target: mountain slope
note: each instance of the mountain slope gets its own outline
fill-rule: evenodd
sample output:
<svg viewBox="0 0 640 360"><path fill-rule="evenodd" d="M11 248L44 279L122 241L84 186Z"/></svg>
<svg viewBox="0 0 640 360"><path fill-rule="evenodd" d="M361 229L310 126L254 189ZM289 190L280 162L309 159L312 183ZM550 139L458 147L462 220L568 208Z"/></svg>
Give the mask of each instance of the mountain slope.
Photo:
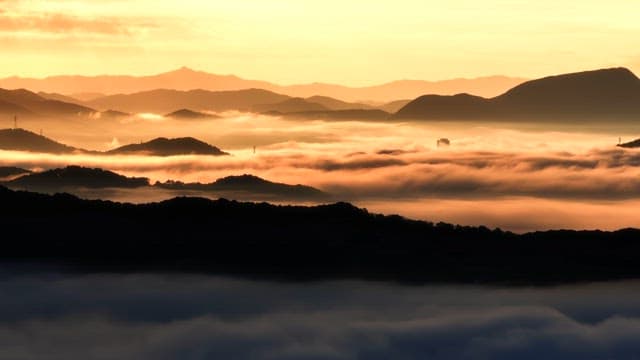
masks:
<svg viewBox="0 0 640 360"><path fill-rule="evenodd" d="M2 166L4 167L0 167L0 179L5 179L16 176L31 173L31 171L29 170L16 167L10 167Z"/></svg>
<svg viewBox="0 0 640 360"><path fill-rule="evenodd" d="M52 153L56 154L77 152L82 150L62 144L48 138L23 129L4 129L0 130L0 149L4 150L27 151L31 152Z"/></svg>
<svg viewBox="0 0 640 360"><path fill-rule="evenodd" d="M12 90L0 89L0 109L3 108L2 104L10 103L22 109L26 109L30 113L53 116L88 115L96 112L91 108L73 103L49 99L43 97L28 90L22 89ZM7 109L2 111L6 113Z"/></svg>
<svg viewBox="0 0 640 360"><path fill-rule="evenodd" d="M552 76L526 82L513 88L499 96L489 99L462 94L451 96L440 96L428 95L417 98L398 111L394 117L398 118L433 119L516 119L521 118L558 120L558 118L573 119L589 119L606 117L635 119L640 116L640 80L626 68L613 68Z"/></svg>
<svg viewBox="0 0 640 360"><path fill-rule="evenodd" d="M143 143L126 145L106 152L106 154L140 154L158 156L189 155L193 154L202 155L228 155L228 153L222 151L216 147L191 137L177 138L170 139L161 137Z"/></svg>
<svg viewBox="0 0 640 360"><path fill-rule="evenodd" d="M41 172L25 175L5 183L8 187L23 189L43 191L58 191L65 188L135 188L149 185L148 178L131 178L120 175L113 172L95 168L88 168L77 166L68 166L68 167L49 170Z"/></svg>

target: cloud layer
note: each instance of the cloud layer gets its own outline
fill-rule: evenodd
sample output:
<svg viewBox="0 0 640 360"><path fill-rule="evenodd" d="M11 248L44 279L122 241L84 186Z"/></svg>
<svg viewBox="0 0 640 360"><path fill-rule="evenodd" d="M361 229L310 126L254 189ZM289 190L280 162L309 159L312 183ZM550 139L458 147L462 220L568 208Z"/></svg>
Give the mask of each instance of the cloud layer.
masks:
<svg viewBox="0 0 640 360"><path fill-rule="evenodd" d="M396 213L436 221L442 220L469 224L483 224L521 231L555 227L598 227L610 229L629 226L640 226L633 214L640 192L640 150L615 148L618 133L633 135L633 127L583 130L569 127L562 131L504 123L485 126L464 124L289 121L271 117L242 114L228 114L222 119L189 122L169 120L161 117L135 116L120 122L94 118L92 123L66 123L50 130L50 136L75 146L104 150L116 141L121 144L143 141L158 136L195 136L230 152L229 157L179 156L166 158L135 156L68 155L62 156L9 152L0 152L0 165L14 165L33 169L65 166L71 164L105 168L127 175L149 177L154 181L174 180L208 182L224 176L250 173L273 181L314 186L333 194L335 200L351 201L374 210ZM451 140L451 147L436 147L437 139L444 136ZM139 196L131 201L157 200L171 195L162 193L153 198ZM25 125L37 128L42 126L36 122ZM125 193L116 200L128 200ZM131 134L146 134L143 139ZM469 209L475 209L476 219Z"/></svg>
<svg viewBox="0 0 640 360"><path fill-rule="evenodd" d="M640 288L637 282L598 284L549 288L498 288L467 286L434 286L412 287L380 283L349 282L300 284L285 284L246 281L203 276L154 275L56 275L6 275L0 282L0 358L23 359L113 358L126 359L385 359L390 357L408 359L540 359L633 359L640 353L640 305L635 294Z"/></svg>

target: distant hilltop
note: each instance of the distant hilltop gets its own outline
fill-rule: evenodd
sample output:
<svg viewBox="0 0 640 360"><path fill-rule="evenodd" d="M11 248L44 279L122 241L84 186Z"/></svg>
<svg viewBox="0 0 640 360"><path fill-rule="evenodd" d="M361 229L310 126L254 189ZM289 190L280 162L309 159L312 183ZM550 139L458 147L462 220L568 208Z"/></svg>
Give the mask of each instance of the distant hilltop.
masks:
<svg viewBox="0 0 640 360"><path fill-rule="evenodd" d="M138 144L133 144L127 145L108 151L107 154L140 154L158 156L187 155L212 155L217 156L230 154L222 151L216 147L191 137L175 138L171 139L162 137Z"/></svg>
<svg viewBox="0 0 640 360"><path fill-rule="evenodd" d="M175 138L167 138L161 137L142 143L125 145L109 151L103 152L85 150L66 145L24 129L16 128L18 129L0 129L0 150L26 151L29 152L58 154L81 153L89 153L97 155L104 154L108 155L123 154L137 154L157 156L189 155L193 154L200 155L210 155L217 156L229 154L212 145L200 140L191 137Z"/></svg>

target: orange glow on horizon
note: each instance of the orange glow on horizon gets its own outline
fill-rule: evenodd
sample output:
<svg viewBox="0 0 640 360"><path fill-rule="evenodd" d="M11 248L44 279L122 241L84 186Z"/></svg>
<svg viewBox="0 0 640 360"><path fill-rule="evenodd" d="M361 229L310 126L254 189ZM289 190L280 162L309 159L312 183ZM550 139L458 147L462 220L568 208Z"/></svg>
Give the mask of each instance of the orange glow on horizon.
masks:
<svg viewBox="0 0 640 360"><path fill-rule="evenodd" d="M462 77L474 77L498 74L530 78L559 73L615 66L625 66L640 72L640 56L635 39L640 38L640 3L625 0L564 2L546 0L533 2L494 0L473 1L459 0L445 2L409 0L371 2L362 0L350 1L241 0L232 2L190 1L113 0L103 1L30 1L0 0L0 46L8 56L0 56L0 76L42 77L60 74L153 74L186 66L214 73L228 74L286 84L320 81L351 85L368 85L406 78L432 80Z"/></svg>

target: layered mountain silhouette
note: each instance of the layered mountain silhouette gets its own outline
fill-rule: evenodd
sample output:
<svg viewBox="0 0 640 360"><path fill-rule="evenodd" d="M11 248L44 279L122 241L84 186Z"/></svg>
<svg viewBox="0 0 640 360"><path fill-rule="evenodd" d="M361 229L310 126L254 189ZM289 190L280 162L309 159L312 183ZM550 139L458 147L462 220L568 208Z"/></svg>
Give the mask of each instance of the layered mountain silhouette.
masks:
<svg viewBox="0 0 640 360"><path fill-rule="evenodd" d="M72 190L79 188L136 188L150 185L148 178L130 177L126 177L113 172L97 168L89 168L77 166L69 166L64 168L59 168L35 173L31 173L5 183L5 185L14 188L41 191L60 191L66 189Z"/></svg>
<svg viewBox="0 0 640 360"><path fill-rule="evenodd" d="M0 229L18 229L21 241L5 241L0 256L3 260L57 264L79 271L193 271L292 280L345 279L357 278L411 282L448 282L532 284L636 278L640 275L640 263L636 260L640 249L640 229L626 229L613 232L599 231L546 231L518 235L500 230L411 220L396 216L373 214L346 203L339 203L309 207L299 206L277 206L268 204L181 197L161 202L137 205L96 200L83 200L68 194L49 195L14 191L0 186Z"/></svg>
<svg viewBox="0 0 640 360"><path fill-rule="evenodd" d="M327 96L323 96L316 95L304 99L309 102L319 104L330 110L359 110L374 109L375 107L367 104L347 102Z"/></svg>
<svg viewBox="0 0 640 360"><path fill-rule="evenodd" d="M53 116L65 116L90 115L96 111L85 106L53 99L46 98L28 90L22 89L12 90L0 89L0 114L9 115L27 115L32 116L36 115Z"/></svg>
<svg viewBox="0 0 640 360"><path fill-rule="evenodd" d="M0 79L0 87L15 89L23 88L52 93L71 94L75 98L85 101L97 97L95 93L111 94L145 92L156 89L172 89L185 91L195 89L202 89L212 91L230 91L254 88L259 88L295 97L305 98L316 95L336 97L348 101L365 101L386 102L402 98L415 98L425 93L440 94L453 94L465 91L482 96L495 96L524 81L525 79L494 76L471 79L457 79L437 81L402 80L374 86L356 87L319 83L285 86L275 84L264 81L248 80L231 75L216 75L183 67L177 70L150 76L54 76L40 79L13 77ZM165 113L178 108L164 110L159 113Z"/></svg>
<svg viewBox="0 0 640 360"><path fill-rule="evenodd" d="M229 196L250 198L259 197L266 197L279 200L321 200L329 198L328 194L312 187L299 184L293 185L273 182L251 175L230 176L219 179L212 183L186 183L170 180L162 183L158 182L151 186L147 177L127 177L114 172L98 168L90 168L72 165L62 168L52 169L40 172L33 172L24 169L8 167L0 167L0 179L5 179L2 184L13 189L47 192L54 192L67 191L72 193L79 189L133 188L153 186L153 188L180 191L205 195L212 193L218 194L223 193Z"/></svg>
<svg viewBox="0 0 640 360"><path fill-rule="evenodd" d="M511 89L502 95L488 99L467 94L460 94L452 96L424 95L414 100L402 108L395 114L395 118L404 119L456 119L460 120L475 119L546 119L550 120L569 119L583 120L590 119L637 119L640 115L640 80L630 70L623 68L613 68L552 76L526 82Z"/></svg>
<svg viewBox="0 0 640 360"><path fill-rule="evenodd" d="M324 96L315 96L304 99L293 97L259 89L249 89L234 91L220 91L216 92L201 90L181 91L161 89L131 94L122 94L103 97L89 101L87 105L100 109L117 109L134 113L150 112L157 113L168 113L178 116L183 115L187 118L189 114L179 114L188 111L194 112L209 111L215 111L219 112L233 110L259 112L257 113L274 112L288 113L296 112L365 109L372 109L373 107L358 103L350 103Z"/></svg>
<svg viewBox="0 0 640 360"><path fill-rule="evenodd" d="M7 178L31 173L31 171L26 169L15 167L0 167L0 179L5 179Z"/></svg>
<svg viewBox="0 0 640 360"><path fill-rule="evenodd" d="M188 109L182 109L175 111L163 116L170 118L182 120L193 120L202 119L219 118L218 116L211 114L204 113L195 111Z"/></svg>
<svg viewBox="0 0 640 360"><path fill-rule="evenodd" d="M317 111L326 111L330 109L323 105L313 102L307 100L302 98L291 98L274 104L262 104L254 105L251 110L255 112L263 113L266 112L272 112L289 113L294 112Z"/></svg>
<svg viewBox="0 0 640 360"><path fill-rule="evenodd" d="M386 103L378 106L379 109L393 114L395 113L412 101L411 99L405 99L403 100L398 100Z"/></svg>
<svg viewBox="0 0 640 360"><path fill-rule="evenodd" d="M18 128L16 129L0 129L0 149L5 150L23 151L58 154L78 152L83 150L79 149L59 143L46 137L23 129Z"/></svg>
<svg viewBox="0 0 640 360"><path fill-rule="evenodd" d="M218 148L197 139L191 137L175 138L168 138L160 137L147 142L122 146L106 152L106 154L134 154L160 156L187 155L213 155L217 156L222 155L230 155L222 151Z"/></svg>
<svg viewBox="0 0 640 360"><path fill-rule="evenodd" d="M178 190L189 190L205 192L244 192L256 195L256 194L265 195L282 199L313 199L317 200L328 197L328 194L312 187L299 184L294 185L272 182L253 175L246 174L238 176L230 176L216 180L215 182L206 184L196 183L185 183L174 181L170 181L162 183L156 183L155 186L167 189Z"/></svg>
<svg viewBox="0 0 640 360"><path fill-rule="evenodd" d="M55 141L46 137L20 128L15 129L0 129L0 150L26 151L31 152L56 154L77 153L84 153L113 155L122 154L135 154L161 156L184 155L196 154L199 155L227 155L229 154L214 146L200 140L191 137L177 138L157 138L147 142L122 146L106 152L90 151L69 146Z"/></svg>
<svg viewBox="0 0 640 360"><path fill-rule="evenodd" d="M150 112L160 114L170 113L185 108L197 111L212 111L217 112L233 110L250 111L255 105L276 103L288 100L288 96L261 89L250 89L234 91L219 91L215 92L203 90L192 90L186 91L159 89L125 95L121 94L108 96L92 100L86 104L100 110L113 109L134 113Z"/></svg>
<svg viewBox="0 0 640 360"><path fill-rule="evenodd" d="M109 109L104 111L100 112L100 118L107 119L119 119L126 118L132 116L132 114L120 111Z"/></svg>
<svg viewBox="0 0 640 360"><path fill-rule="evenodd" d="M364 120L373 121L377 120L381 121L390 119L388 118L392 115L382 110L376 109L365 110L367 109L357 109L353 110L338 110L316 111L285 112L272 111L265 113L274 116L279 116L296 119L309 119L332 120Z"/></svg>

